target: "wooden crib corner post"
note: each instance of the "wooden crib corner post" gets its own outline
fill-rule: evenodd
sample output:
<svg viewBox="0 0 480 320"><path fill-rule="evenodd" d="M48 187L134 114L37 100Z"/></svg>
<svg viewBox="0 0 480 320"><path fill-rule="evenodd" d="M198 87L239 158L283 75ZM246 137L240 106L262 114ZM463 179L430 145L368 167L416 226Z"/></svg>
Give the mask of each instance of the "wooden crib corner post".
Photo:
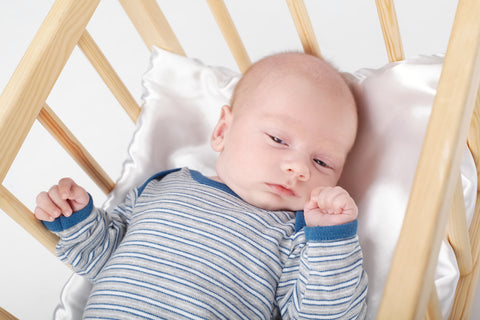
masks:
<svg viewBox="0 0 480 320"><path fill-rule="evenodd" d="M100 1L101 0L57 0L44 21L6 87L0 98L0 150L2 150L2 158L0 162L0 183L4 179L32 125L45 102L57 79Z"/></svg>
<svg viewBox="0 0 480 320"><path fill-rule="evenodd" d="M150 51L154 45L174 53L185 56L185 53L176 36L157 3L156 0L139 0L135 1L127 0L119 0L124 10L127 14Z"/></svg>
<svg viewBox="0 0 480 320"><path fill-rule="evenodd" d="M458 176L458 170L463 152L480 79L480 61L479 57L480 39L480 2L476 0L459 0L457 11L432 111L414 181L406 214L378 313L377 319L420 319L424 316L432 288L433 276L441 242L444 237L446 225Z"/></svg>

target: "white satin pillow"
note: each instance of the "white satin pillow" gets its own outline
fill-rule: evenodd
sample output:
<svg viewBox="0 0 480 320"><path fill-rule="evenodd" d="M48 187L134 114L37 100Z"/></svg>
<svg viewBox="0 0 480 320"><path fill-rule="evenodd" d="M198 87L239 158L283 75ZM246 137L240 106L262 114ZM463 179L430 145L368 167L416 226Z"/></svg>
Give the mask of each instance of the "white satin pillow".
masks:
<svg viewBox="0 0 480 320"><path fill-rule="evenodd" d="M140 185L148 178L155 173L166 169L186 166L198 170L208 176L215 175L214 167L217 155L210 147L209 143L211 133L220 115L220 108L229 102L235 86L241 75L227 68L207 66L198 60L184 57L154 47L152 52L150 68L143 78L143 85L144 89L142 109L133 138L128 148L128 157L124 162L122 174L116 184L115 188L108 197L104 206L108 208L112 208L121 201L132 187Z"/></svg>
<svg viewBox="0 0 480 320"><path fill-rule="evenodd" d="M368 308L369 318L373 318L376 313L402 221L415 168L434 96L443 58L435 57L423 57L412 60L389 64L378 70L361 70L351 77L359 106L360 126L356 145L350 156L341 182L352 194L360 208L359 225L359 234L365 256L365 267L369 277ZM123 170L114 190L109 196L103 207L111 208L121 201L130 188L140 185L147 178L158 171L176 167L188 166L209 175L213 175L216 155L209 146L209 138L214 125L218 119L221 106L227 104L240 75L225 68L207 66L197 60L176 55L154 47L152 54L151 67L144 77L143 83L145 88L142 110ZM435 277L444 316L449 313L458 276L456 261L451 248L445 243L442 249ZM62 319L64 314L75 318L73 306L78 310L77 302L71 301L69 292L76 288L88 295L89 285L74 275L66 286L56 313ZM470 154L467 151L462 167L466 208L472 214L475 201L475 168Z"/></svg>
<svg viewBox="0 0 480 320"><path fill-rule="evenodd" d="M425 56L389 64L379 69L363 69L354 74L353 87L359 111L359 131L355 145L349 156L340 182L351 194L359 206L359 236L365 258L365 267L369 277L368 310L369 318L373 318L378 308L403 220L414 175L432 106L443 61L441 56ZM438 265L436 269L435 280L444 318L448 317L452 305L459 274L454 252L445 240L441 246ZM476 197L476 173L473 159L466 146L461 169L465 200L469 224L472 219Z"/></svg>

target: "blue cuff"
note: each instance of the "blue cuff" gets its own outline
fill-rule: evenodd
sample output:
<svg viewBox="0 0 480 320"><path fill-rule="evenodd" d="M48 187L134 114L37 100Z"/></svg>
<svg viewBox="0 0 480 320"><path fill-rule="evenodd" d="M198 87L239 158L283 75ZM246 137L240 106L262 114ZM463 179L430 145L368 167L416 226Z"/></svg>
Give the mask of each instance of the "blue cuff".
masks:
<svg viewBox="0 0 480 320"><path fill-rule="evenodd" d="M52 232L60 232L70 228L85 220L89 216L93 209L93 201L91 196L89 193L89 202L86 207L79 211L73 213L70 217L66 217L62 215L57 218L51 222L46 221L42 221L45 226Z"/></svg>
<svg viewBox="0 0 480 320"><path fill-rule="evenodd" d="M322 226L310 227L306 226L304 215L304 211L297 211L296 214L295 228L295 232L297 232L304 228L305 235L306 241L320 241L337 240L349 238L355 236L357 233L358 222L357 220L344 224L340 225L328 226Z"/></svg>
<svg viewBox="0 0 480 320"><path fill-rule="evenodd" d="M353 221L345 224L340 225L328 226L305 227L305 237L307 241L313 241L311 242L320 241L337 240L351 238L357 234L357 228L358 224L357 219Z"/></svg>

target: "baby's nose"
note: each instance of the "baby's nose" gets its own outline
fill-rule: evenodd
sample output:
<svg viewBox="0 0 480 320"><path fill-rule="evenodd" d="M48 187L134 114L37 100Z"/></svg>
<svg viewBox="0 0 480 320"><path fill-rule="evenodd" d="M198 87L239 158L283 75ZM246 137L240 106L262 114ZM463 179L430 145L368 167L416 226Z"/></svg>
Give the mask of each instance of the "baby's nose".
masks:
<svg viewBox="0 0 480 320"><path fill-rule="evenodd" d="M294 176L298 179L302 181L306 181L310 178L310 174L309 169L307 164L300 160L294 160L292 161L287 161L283 162L282 166L282 170L287 173Z"/></svg>

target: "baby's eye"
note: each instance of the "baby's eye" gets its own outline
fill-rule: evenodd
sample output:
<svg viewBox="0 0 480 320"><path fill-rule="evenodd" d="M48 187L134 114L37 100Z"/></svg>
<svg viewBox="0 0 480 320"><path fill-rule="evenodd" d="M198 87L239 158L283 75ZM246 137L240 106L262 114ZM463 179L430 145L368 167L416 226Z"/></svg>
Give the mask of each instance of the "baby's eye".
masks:
<svg viewBox="0 0 480 320"><path fill-rule="evenodd" d="M323 161L318 159L314 159L314 162L323 167L328 167L328 165Z"/></svg>
<svg viewBox="0 0 480 320"><path fill-rule="evenodd" d="M276 143L284 145L286 145L286 142L285 142L281 139L271 135L268 136L272 139L270 140L274 141Z"/></svg>

